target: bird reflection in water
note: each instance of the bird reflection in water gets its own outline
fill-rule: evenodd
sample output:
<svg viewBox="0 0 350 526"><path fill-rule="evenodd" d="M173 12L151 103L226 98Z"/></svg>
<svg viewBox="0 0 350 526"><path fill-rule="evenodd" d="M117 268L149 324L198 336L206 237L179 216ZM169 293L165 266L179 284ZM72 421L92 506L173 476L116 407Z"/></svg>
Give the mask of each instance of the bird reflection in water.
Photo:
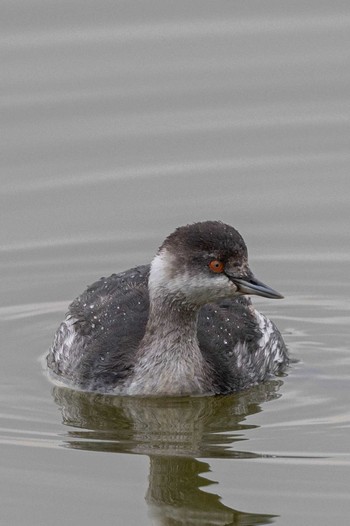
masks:
<svg viewBox="0 0 350 526"><path fill-rule="evenodd" d="M258 514L239 511L226 506L221 501L219 495L206 492L199 488L216 483L202 476L210 470L210 465L197 458L220 458L224 459L245 458L260 458L259 454L234 449L234 443L245 440L244 431L256 427L245 422L247 416L261 412L260 404L278 397L278 390L283 381L279 379L265 383L247 391L228 396L216 397L156 398L121 397L76 391L63 387L54 386L53 395L61 410L64 424L72 427L65 440L65 446L74 449L148 455L150 459L149 486L146 495L149 512L156 524L164 526L177 525L209 526L214 525L261 525L273 523L275 515Z"/></svg>

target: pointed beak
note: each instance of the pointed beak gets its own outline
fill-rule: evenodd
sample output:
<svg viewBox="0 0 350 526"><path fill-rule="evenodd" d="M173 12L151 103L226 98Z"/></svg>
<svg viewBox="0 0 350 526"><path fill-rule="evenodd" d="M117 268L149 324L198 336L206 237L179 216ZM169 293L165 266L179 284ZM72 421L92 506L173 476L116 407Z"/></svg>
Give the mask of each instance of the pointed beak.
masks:
<svg viewBox="0 0 350 526"><path fill-rule="evenodd" d="M228 276L231 281L238 287L238 291L242 294L250 294L257 295L272 299L282 299L284 296L275 290L255 278L253 274L244 278L240 278L232 276Z"/></svg>

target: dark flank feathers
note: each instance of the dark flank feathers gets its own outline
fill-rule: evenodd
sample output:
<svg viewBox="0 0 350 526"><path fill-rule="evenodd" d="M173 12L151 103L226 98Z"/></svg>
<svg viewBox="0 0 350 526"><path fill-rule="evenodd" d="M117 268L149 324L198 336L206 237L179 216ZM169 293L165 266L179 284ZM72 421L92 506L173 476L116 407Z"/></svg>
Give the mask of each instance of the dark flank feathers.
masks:
<svg viewBox="0 0 350 526"><path fill-rule="evenodd" d="M105 391L110 391L130 374L133 367L137 348L144 334L149 311L148 281L150 265L144 265L101 279L90 285L84 293L71 303L68 314L75 319L75 330L77 334L77 344L66 352L71 353L68 361L55 360L55 348L59 347L55 341L48 358L50 367L54 372L83 389ZM253 367L252 376L247 376L246 368L253 359L258 359L259 351L257 344L261 334L251 310L250 298L240 297L231 300L223 300L217 304L207 304L200 309L197 334L201 351L212 368L214 376L213 382L218 393L234 391L246 388L252 382L253 376L257 382L265 377L266 371L261 370L260 376ZM237 365L237 358L232 350L237 344L242 342L246 361L244 369ZM58 332L62 337L66 336L66 323L63 322ZM276 328L278 337L283 341Z"/></svg>

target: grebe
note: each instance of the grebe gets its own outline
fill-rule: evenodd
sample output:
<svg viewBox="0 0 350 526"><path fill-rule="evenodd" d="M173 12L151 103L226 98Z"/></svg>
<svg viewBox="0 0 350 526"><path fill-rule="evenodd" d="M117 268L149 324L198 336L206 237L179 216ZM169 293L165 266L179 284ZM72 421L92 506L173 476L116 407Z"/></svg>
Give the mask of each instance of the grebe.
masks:
<svg viewBox="0 0 350 526"><path fill-rule="evenodd" d="M163 243L150 265L140 266L95 282L70 305L68 314L58 329L47 357L48 367L55 378L79 389L124 395L155 395L162 396L222 394L245 389L283 371L288 364L288 353L281 335L274 323L254 309L247 293L277 299L283 296L254 277L248 265L247 249L242 237L233 227L218 221L205 221L177 228Z"/></svg>

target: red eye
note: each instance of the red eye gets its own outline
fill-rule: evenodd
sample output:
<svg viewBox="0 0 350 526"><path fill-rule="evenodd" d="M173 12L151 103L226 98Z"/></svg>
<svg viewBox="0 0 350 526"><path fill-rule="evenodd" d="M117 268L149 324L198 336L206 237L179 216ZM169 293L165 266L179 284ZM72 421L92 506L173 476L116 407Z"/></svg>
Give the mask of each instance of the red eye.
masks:
<svg viewBox="0 0 350 526"><path fill-rule="evenodd" d="M212 260L209 264L209 266L210 270L216 273L220 273L223 272L224 268L224 263L218 260Z"/></svg>

